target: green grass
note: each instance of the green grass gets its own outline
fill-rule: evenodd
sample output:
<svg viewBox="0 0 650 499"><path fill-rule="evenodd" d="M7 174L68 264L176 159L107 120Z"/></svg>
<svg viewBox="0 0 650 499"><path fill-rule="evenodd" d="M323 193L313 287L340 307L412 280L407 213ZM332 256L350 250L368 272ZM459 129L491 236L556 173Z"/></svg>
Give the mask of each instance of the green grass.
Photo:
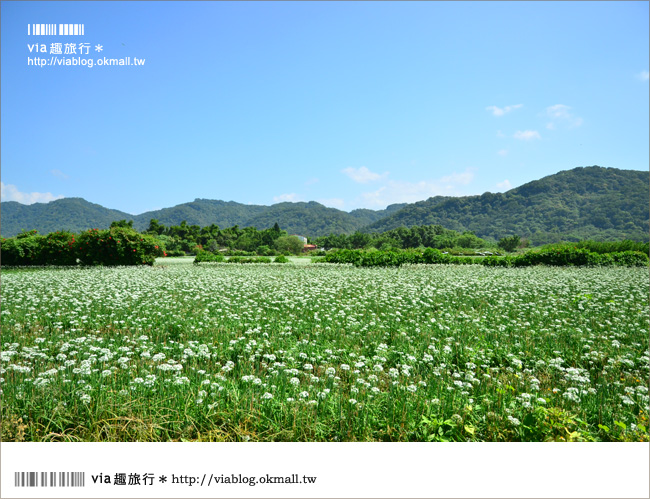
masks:
<svg viewBox="0 0 650 499"><path fill-rule="evenodd" d="M647 268L488 268L480 266L415 265L398 268L357 268L333 265L184 265L186 259L165 259L161 266L137 268L43 269L2 273L2 438L6 441L239 441L540 441L549 440L648 441L649 312Z"/></svg>

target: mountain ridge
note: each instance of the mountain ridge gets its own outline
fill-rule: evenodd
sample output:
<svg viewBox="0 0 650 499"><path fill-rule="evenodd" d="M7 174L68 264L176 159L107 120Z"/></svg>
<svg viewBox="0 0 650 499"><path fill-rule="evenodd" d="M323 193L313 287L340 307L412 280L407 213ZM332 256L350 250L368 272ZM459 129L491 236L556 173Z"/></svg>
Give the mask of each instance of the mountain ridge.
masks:
<svg viewBox="0 0 650 499"><path fill-rule="evenodd" d="M349 212L327 207L317 202L285 202L272 205L248 205L237 202L197 198L193 201L136 215L104 207L77 197L27 205L11 201L0 203L0 231L4 237L14 236L22 230L36 229L42 234L62 229L77 232L91 228L106 228L115 220L133 220L135 229L145 230L153 217L165 226L179 225L183 219L190 225L205 226L215 224L222 228L238 225L242 227L251 226L264 229L276 223L289 232L315 237L332 233L381 232L402 226L437 225L460 232L471 231L484 238L497 239L514 233L540 243L549 238L648 239L650 210L650 172L590 166L565 170L527 183L502 193L486 192L480 195L456 197L435 196L419 202L393 204L382 210L357 209Z"/></svg>

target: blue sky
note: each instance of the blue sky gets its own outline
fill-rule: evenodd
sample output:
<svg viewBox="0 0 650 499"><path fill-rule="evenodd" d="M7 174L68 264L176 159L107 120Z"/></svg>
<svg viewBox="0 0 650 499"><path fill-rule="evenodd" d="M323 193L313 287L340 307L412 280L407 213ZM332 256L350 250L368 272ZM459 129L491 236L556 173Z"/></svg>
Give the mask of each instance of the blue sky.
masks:
<svg viewBox="0 0 650 499"><path fill-rule="evenodd" d="M315 201L347 211L357 208L383 209L390 203L419 201L434 195L468 195L502 191L566 169L593 165L640 170L649 169L649 2L60 2L5 2L1 2L1 173L3 201L45 202L62 197L76 197L134 214L204 198L267 205L282 201ZM139 66L28 66L28 58L68 58L145 60ZM84 36L28 36L27 25L38 23L84 23ZM51 55L52 43L90 44L89 54ZM29 52L28 44L46 44L44 53Z"/></svg>

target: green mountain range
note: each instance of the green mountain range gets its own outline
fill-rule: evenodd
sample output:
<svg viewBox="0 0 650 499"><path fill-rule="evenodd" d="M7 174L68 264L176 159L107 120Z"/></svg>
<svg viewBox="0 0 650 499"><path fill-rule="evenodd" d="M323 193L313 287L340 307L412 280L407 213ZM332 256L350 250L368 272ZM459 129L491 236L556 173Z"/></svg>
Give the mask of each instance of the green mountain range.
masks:
<svg viewBox="0 0 650 499"><path fill-rule="evenodd" d="M458 197L442 200L434 198L408 205L399 211L372 224L366 229L370 232L381 232L403 226L438 224L448 229L460 231L472 231L480 237L497 239L514 234L528 238L534 244L566 240L594 239L599 240L630 239L648 241L650 228L650 172L592 166L563 171L523 185L503 193L486 193L475 196Z"/></svg>
<svg viewBox="0 0 650 499"><path fill-rule="evenodd" d="M148 212L135 216L121 211L108 209L80 198L66 198L46 203L24 205L13 201L0 203L0 231L3 237L12 237L24 230L36 229L41 234L62 230L78 232L91 228L106 228L115 220L133 220L135 229L142 231L147 229L151 219L156 219L164 226L178 225L184 220L190 225L208 226L214 223L223 229L237 225L241 227L254 226L260 229L271 227L277 222L282 228L290 233L304 234L315 237L332 233L352 233L402 208L405 204L390 205L386 210L375 211L364 209L355 210L349 213L322 205L316 202L281 203L270 206L252 205L216 200L200 199L168 208Z"/></svg>
<svg viewBox="0 0 650 499"><path fill-rule="evenodd" d="M0 231L4 237L11 237L25 230L37 229L41 235L62 229L77 232L91 228L106 228L115 220L133 220L135 229L146 230L151 219L156 219L165 226L178 225L184 220L190 225L205 226L215 224L222 228L233 226L267 228L276 223L289 232L315 237L332 233L381 232L402 226L437 225L462 232L471 230L480 237L496 239L513 234L528 238L535 244L563 239L572 240L589 238L599 240L631 239L648 241L650 229L650 172L593 166L582 167L548 176L502 193L486 193L476 196L454 197L437 196L416 203L390 205L384 210L360 209L348 212L326 207L316 202L280 203L270 206L242 204L238 202L203 199L134 216L124 212L108 209L80 198L66 198L50 202L25 205L10 201L0 203Z"/></svg>

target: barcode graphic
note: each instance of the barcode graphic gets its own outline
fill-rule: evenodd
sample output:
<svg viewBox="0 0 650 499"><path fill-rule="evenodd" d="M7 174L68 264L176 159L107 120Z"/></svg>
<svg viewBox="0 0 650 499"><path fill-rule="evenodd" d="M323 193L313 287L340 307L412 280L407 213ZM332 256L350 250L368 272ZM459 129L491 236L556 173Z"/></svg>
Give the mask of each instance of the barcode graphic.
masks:
<svg viewBox="0 0 650 499"><path fill-rule="evenodd" d="M15 472L15 487L77 487L85 487L85 472Z"/></svg>
<svg viewBox="0 0 650 499"><path fill-rule="evenodd" d="M84 36L84 24L28 24L28 35L33 36Z"/></svg>

